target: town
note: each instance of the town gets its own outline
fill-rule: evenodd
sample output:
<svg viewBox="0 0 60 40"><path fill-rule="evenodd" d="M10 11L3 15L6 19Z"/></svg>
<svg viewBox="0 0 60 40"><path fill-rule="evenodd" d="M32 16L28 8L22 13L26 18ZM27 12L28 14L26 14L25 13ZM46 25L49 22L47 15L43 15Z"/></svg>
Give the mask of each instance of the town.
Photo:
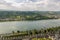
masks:
<svg viewBox="0 0 60 40"><path fill-rule="evenodd" d="M34 30L25 31L21 31L17 30L16 32L12 31L12 33L0 34L0 40L60 40L60 27L53 27L51 28L44 29L38 30L34 29Z"/></svg>

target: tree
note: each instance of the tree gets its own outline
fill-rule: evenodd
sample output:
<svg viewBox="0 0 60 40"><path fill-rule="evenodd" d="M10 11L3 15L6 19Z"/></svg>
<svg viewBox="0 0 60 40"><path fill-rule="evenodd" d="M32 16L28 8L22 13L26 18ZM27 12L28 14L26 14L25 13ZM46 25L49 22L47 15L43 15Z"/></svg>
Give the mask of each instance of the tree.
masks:
<svg viewBox="0 0 60 40"><path fill-rule="evenodd" d="M17 29L17 33L20 33L19 29L18 31Z"/></svg>
<svg viewBox="0 0 60 40"><path fill-rule="evenodd" d="M34 34L38 34L37 30L35 29L33 30L32 31L33 36Z"/></svg>

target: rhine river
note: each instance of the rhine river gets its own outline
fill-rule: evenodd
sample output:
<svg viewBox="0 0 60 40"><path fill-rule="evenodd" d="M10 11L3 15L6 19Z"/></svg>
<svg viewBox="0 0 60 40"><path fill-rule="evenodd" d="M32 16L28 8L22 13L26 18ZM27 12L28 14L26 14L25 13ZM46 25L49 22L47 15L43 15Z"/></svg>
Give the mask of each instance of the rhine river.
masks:
<svg viewBox="0 0 60 40"><path fill-rule="evenodd" d="M10 33L10 32L19 30L22 31L34 29L38 29L38 30L42 28L46 28L53 27L60 26L60 19L53 19L51 20L44 20L32 21L17 21L5 22L0 22L0 33Z"/></svg>

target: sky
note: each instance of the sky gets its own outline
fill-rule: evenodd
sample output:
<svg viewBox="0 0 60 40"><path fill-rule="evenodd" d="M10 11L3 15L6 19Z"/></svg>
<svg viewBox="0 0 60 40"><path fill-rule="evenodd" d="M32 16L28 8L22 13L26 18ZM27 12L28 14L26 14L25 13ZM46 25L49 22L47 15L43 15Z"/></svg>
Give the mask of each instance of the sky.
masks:
<svg viewBox="0 0 60 40"><path fill-rule="evenodd" d="M60 11L60 0L0 0L0 10L11 10L24 11Z"/></svg>

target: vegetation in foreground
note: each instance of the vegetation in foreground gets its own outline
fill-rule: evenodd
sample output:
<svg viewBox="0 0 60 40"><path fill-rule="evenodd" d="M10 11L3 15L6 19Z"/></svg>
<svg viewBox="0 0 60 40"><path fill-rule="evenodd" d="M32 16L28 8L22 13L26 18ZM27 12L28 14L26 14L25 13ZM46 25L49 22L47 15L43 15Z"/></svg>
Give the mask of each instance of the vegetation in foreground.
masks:
<svg viewBox="0 0 60 40"><path fill-rule="evenodd" d="M19 30L16 32L12 31L13 34L18 34L16 35L21 34L20 36L28 35L32 35L41 34L49 34L47 33L55 34L56 32L60 32L60 26L58 27L54 27L45 29L37 30L36 29L27 31L19 31Z"/></svg>
<svg viewBox="0 0 60 40"><path fill-rule="evenodd" d="M51 40L53 39L47 38L34 38L31 40Z"/></svg>
<svg viewBox="0 0 60 40"><path fill-rule="evenodd" d="M19 38L23 39L23 38L30 39L31 38L31 40L55 40L55 39L58 40L59 39L59 36L60 34L59 33L60 33L60 26L59 27L52 27L53 28L41 29L41 30L36 30L35 28L34 30L29 30L29 31L19 31L19 30L17 32L12 31L12 33L8 35L3 36L3 38L7 39L6 38L11 38L12 37L12 40L14 37L17 37L18 40ZM57 35L57 37L53 35L56 35L57 32L59 35ZM18 37L20 37L18 38ZM59 32L59 33L58 32ZM22 37L22 38L21 37ZM57 38L58 37L58 38ZM15 38L16 39L16 38Z"/></svg>

